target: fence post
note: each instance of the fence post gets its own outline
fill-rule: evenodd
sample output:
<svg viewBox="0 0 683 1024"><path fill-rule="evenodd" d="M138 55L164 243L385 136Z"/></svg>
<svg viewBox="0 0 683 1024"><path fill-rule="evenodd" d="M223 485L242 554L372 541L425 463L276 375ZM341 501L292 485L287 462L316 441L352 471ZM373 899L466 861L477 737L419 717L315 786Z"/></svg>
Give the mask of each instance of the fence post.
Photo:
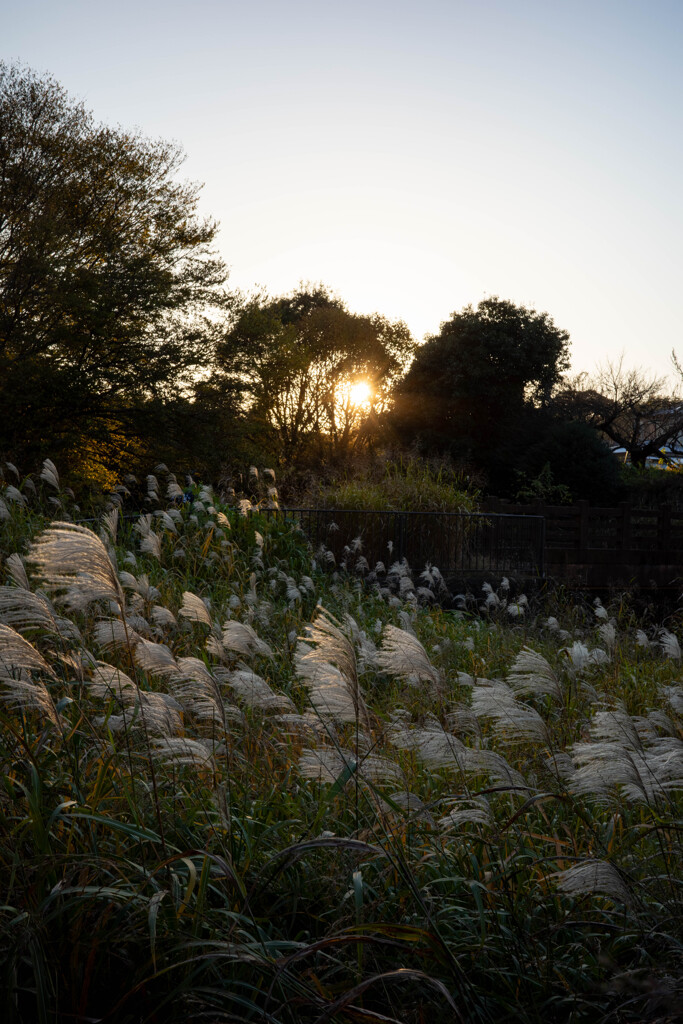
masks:
<svg viewBox="0 0 683 1024"><path fill-rule="evenodd" d="M669 550L671 539L671 507L668 503L661 506L658 518L658 530L657 547L659 551L664 552Z"/></svg>
<svg viewBox="0 0 683 1024"><path fill-rule="evenodd" d="M631 506L629 502L621 502L620 506L622 517L621 545L623 552L631 548Z"/></svg>
<svg viewBox="0 0 683 1024"><path fill-rule="evenodd" d="M587 500L579 500L577 503L579 522L579 543L580 561L586 560L587 556L589 537L589 527L590 505Z"/></svg>

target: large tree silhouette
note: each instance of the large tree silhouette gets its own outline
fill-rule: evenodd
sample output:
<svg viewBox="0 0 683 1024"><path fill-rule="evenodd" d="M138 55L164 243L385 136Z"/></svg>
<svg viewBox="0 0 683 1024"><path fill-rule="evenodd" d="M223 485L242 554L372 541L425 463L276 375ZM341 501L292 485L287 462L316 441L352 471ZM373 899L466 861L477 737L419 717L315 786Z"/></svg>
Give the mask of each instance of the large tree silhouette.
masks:
<svg viewBox="0 0 683 1024"><path fill-rule="evenodd" d="M367 439L377 413L386 408L393 383L404 369L414 347L408 328L401 322L392 322L377 314L365 315L351 314L340 299L321 286L303 287L289 295L275 298L256 296L247 301L217 351L218 373L214 381L215 388L233 399L236 407L273 432L279 455L285 460L296 459L316 449L318 453L344 457ZM368 387L368 401L358 406L351 387L362 380Z"/></svg>
<svg viewBox="0 0 683 1024"><path fill-rule="evenodd" d="M442 324L439 333L426 341L418 350L407 374L397 389L395 423L405 442L414 438L424 449L450 452L484 468L495 466L516 445L524 442L531 413L546 408L554 390L568 364L569 334L555 326L549 315L492 296L480 302L476 309L469 305Z"/></svg>
<svg viewBox="0 0 683 1024"><path fill-rule="evenodd" d="M20 67L0 65L0 450L16 459L32 459L62 451L66 455L98 438L110 446L124 446L135 431L134 406L151 398L172 394L189 380L193 366L206 359L214 330L215 310L226 306L225 268L210 248L217 226L196 216L199 186L175 178L183 157L177 145L100 125L52 79Z"/></svg>

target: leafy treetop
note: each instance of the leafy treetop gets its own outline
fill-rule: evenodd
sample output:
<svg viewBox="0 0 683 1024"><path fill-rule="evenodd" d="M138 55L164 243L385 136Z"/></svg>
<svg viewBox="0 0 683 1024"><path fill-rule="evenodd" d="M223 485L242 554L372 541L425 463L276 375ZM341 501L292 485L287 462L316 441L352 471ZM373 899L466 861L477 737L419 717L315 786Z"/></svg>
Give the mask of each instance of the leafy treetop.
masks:
<svg viewBox="0 0 683 1024"><path fill-rule="evenodd" d="M215 311L226 307L225 267L211 249L217 225L197 217L199 186L175 177L184 157L178 145L101 125L55 81L24 68L0 63L0 393L4 408L0 447L16 457L38 454L48 434L52 450L71 445L78 434L110 435L130 405L156 395L167 395L189 378L192 368L205 359L214 333Z"/></svg>

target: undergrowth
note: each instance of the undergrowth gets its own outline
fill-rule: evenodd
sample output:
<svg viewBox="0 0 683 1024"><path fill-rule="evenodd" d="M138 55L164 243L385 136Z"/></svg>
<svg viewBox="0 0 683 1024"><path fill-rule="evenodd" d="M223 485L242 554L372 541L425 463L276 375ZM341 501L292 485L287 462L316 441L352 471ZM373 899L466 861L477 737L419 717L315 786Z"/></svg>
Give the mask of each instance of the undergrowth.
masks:
<svg viewBox="0 0 683 1024"><path fill-rule="evenodd" d="M149 485L150 509L131 523L114 508L90 526L56 521L3 488L4 586L0 586L0 813L2 1018L8 1022L111 1021L407 1022L674 1021L681 999L683 703L677 621L641 629L625 608L557 601L549 616L496 580L458 612L441 608L443 582L434 566L416 580L403 562L358 578L323 550L311 552L295 524L247 505L221 505L208 487L180 500L174 478L163 469ZM58 516L78 518L62 494Z"/></svg>

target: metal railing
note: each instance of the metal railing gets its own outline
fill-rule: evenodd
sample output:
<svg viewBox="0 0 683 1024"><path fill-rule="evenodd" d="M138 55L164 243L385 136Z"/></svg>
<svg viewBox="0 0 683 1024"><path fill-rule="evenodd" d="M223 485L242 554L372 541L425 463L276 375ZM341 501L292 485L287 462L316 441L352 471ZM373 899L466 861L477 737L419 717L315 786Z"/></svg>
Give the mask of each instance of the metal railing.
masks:
<svg viewBox="0 0 683 1024"><path fill-rule="evenodd" d="M337 561L343 558L345 548L359 537L362 551L372 570L377 562L387 563L405 558L413 570L421 570L428 563L437 566L444 577L512 574L518 577L539 578L544 577L545 517L499 514L285 508L267 514L286 517L295 521L314 547L323 544L333 552Z"/></svg>

